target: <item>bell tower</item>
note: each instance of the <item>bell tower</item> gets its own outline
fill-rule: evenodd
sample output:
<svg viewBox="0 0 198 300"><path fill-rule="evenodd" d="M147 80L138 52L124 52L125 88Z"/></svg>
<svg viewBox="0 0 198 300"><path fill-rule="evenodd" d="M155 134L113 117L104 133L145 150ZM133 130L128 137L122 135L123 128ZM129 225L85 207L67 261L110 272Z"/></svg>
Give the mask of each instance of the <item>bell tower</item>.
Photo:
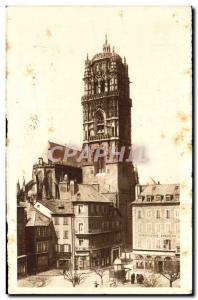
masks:
<svg viewBox="0 0 198 300"><path fill-rule="evenodd" d="M129 158L131 147L131 114L132 100L130 99L129 86L128 66L124 57L124 61L115 51L113 46L111 51L111 48L106 37L103 47L103 52L94 55L92 59L89 59L88 54L85 61L84 82L84 94L81 99L83 110L83 149L87 149L90 157L83 160L83 182L89 184L97 184L101 193L105 194L120 211L125 221L125 230L126 234L124 243L131 246L132 230L131 210L130 203L135 199L135 181L134 170L132 162Z"/></svg>

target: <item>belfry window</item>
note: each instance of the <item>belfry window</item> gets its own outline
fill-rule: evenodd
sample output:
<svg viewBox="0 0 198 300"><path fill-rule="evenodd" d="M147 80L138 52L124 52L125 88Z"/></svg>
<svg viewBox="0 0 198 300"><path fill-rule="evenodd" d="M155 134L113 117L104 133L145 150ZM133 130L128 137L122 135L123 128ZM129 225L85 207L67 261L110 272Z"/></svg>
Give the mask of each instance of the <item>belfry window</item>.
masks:
<svg viewBox="0 0 198 300"><path fill-rule="evenodd" d="M94 158L94 168L95 174L101 173L105 173L106 164L106 160L104 156L98 157L97 157L96 153L96 149L93 156ZM104 153L102 149L100 149L100 154L102 154L103 156Z"/></svg>
<svg viewBox="0 0 198 300"><path fill-rule="evenodd" d="M98 111L100 112L97 112L96 117L96 128L97 134L102 133L104 133L104 118L102 112Z"/></svg>
<svg viewBox="0 0 198 300"><path fill-rule="evenodd" d="M94 82L94 94L97 94L98 92L98 82Z"/></svg>
<svg viewBox="0 0 198 300"><path fill-rule="evenodd" d="M105 82L104 81L105 80L101 81L101 93L104 93L105 89Z"/></svg>

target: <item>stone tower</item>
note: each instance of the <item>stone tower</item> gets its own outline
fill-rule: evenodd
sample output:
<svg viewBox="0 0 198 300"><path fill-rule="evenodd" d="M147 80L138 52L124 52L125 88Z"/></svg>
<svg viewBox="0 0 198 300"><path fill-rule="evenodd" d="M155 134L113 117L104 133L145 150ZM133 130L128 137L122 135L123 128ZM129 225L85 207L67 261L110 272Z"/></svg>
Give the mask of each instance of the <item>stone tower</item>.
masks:
<svg viewBox="0 0 198 300"><path fill-rule="evenodd" d="M83 162L83 183L91 184L95 184L99 191L109 198L118 209L123 217L126 235L124 239L125 248L131 247L132 233L132 220L130 203L135 199L135 180L133 164L130 160L131 138L131 110L132 102L130 98L129 87L128 66L124 57L124 60L111 48L106 38L103 48L103 52L95 55L92 59L86 58L85 64L84 81L84 95L82 96L83 118L83 149L89 152Z"/></svg>

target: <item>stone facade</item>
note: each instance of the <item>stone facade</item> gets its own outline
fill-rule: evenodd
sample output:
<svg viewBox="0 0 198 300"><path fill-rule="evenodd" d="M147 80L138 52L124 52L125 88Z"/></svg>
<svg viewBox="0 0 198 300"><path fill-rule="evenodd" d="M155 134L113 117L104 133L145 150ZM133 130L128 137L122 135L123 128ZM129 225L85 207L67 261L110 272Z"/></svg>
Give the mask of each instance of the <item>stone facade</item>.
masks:
<svg viewBox="0 0 198 300"><path fill-rule="evenodd" d="M137 185L136 201L132 203L133 225L133 250L134 258L136 262L135 267L138 269L155 269L155 271L161 271L169 265L170 265L170 261L178 261L180 252L180 201L179 199L180 195L179 184L159 184L146 185Z"/></svg>
<svg viewBox="0 0 198 300"><path fill-rule="evenodd" d="M27 205L28 216L26 226L26 243L27 265L27 270L28 274L35 274L38 272L47 270L53 265L54 257L54 245L56 242L56 234L55 236L53 225L50 218L46 216L33 207L32 204Z"/></svg>
<svg viewBox="0 0 198 300"><path fill-rule="evenodd" d="M25 228L27 220L27 216L26 214L25 207L18 205L17 208L17 272L18 278L19 278L26 275L27 273L27 264L26 245L26 239Z"/></svg>
<svg viewBox="0 0 198 300"><path fill-rule="evenodd" d="M105 198L97 202L92 199L88 200L81 194L73 202L74 207L75 221L75 245L76 265L79 269L88 268L94 268L107 266L111 265L116 258L120 256L121 246L122 246L123 224L119 211Z"/></svg>
<svg viewBox="0 0 198 300"><path fill-rule="evenodd" d="M65 187L65 192L62 196L63 200L45 200L35 203L34 207L42 213L46 215L49 213L57 239L54 244L55 252L56 267L59 268L66 269L73 265L77 269L85 269L108 266L112 264L115 259L120 256L121 250L123 243L122 239L123 233L123 221L119 210L115 207L111 201L102 194L98 192L98 187L96 186L85 184L79 184L73 181L69 182L63 181L60 186Z"/></svg>

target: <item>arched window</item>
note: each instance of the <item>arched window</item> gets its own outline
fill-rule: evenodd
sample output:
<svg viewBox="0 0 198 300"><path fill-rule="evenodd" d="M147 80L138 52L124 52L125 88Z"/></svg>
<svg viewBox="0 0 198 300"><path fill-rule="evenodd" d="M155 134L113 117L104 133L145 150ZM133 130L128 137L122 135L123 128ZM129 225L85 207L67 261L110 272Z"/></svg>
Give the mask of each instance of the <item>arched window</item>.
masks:
<svg viewBox="0 0 198 300"><path fill-rule="evenodd" d="M38 171L38 173L36 174L37 190L37 200L41 200L42 199L43 185L43 173L42 171Z"/></svg>
<svg viewBox="0 0 198 300"><path fill-rule="evenodd" d="M165 257L164 262L164 271L168 272L171 271L172 271L173 267L173 265L171 257Z"/></svg>
<svg viewBox="0 0 198 300"><path fill-rule="evenodd" d="M152 258L149 254L147 257L146 255L145 262L145 268L148 269L152 269L153 265L152 264Z"/></svg>
<svg viewBox="0 0 198 300"><path fill-rule="evenodd" d="M104 93L105 89L105 83L103 79L101 82L101 93Z"/></svg>
<svg viewBox="0 0 198 300"><path fill-rule="evenodd" d="M45 180L45 184L46 198L48 199L52 199L53 197L52 192L52 188L53 180L52 171L47 171L46 174Z"/></svg>
<svg viewBox="0 0 198 300"><path fill-rule="evenodd" d="M95 149L94 154L94 164L95 174L102 173L106 172L105 171L105 167L106 163L105 158L104 156L100 157L97 157L97 153ZM101 148L100 150L100 154L103 154L103 150Z"/></svg>
<svg viewBox="0 0 198 300"><path fill-rule="evenodd" d="M96 130L97 134L102 133L104 133L104 118L103 114L100 110L96 113L95 118L96 126Z"/></svg>
<svg viewBox="0 0 198 300"><path fill-rule="evenodd" d="M110 79L108 77L107 82L107 90L109 93L110 89Z"/></svg>
<svg viewBox="0 0 198 300"><path fill-rule="evenodd" d="M160 273L163 271L163 261L161 257L160 256L156 256L154 260L154 266L155 272Z"/></svg>
<svg viewBox="0 0 198 300"><path fill-rule="evenodd" d="M144 267L144 260L143 256L139 255L137 256L136 257L136 268L139 269L143 269Z"/></svg>
<svg viewBox="0 0 198 300"><path fill-rule="evenodd" d="M98 81L94 82L94 94L97 94L98 92L98 82L96 82Z"/></svg>

